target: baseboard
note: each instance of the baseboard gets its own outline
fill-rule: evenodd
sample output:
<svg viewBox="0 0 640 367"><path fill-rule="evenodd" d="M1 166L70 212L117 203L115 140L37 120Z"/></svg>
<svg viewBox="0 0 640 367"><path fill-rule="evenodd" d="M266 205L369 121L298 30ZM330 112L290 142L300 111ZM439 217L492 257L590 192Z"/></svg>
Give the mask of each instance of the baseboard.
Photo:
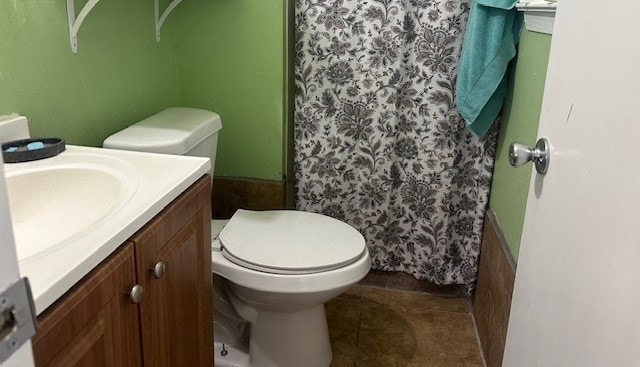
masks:
<svg viewBox="0 0 640 367"><path fill-rule="evenodd" d="M484 222L478 278L473 299L472 310L476 323L478 334L484 355L487 367L498 367L502 366L502 361L506 339L515 275L516 265L511 255L504 237L493 212L487 211Z"/></svg>
<svg viewBox="0 0 640 367"><path fill-rule="evenodd" d="M237 209L263 210L278 209L282 209L286 208L286 186L285 181L274 181L237 177L216 177L213 179L212 200L212 215L214 219L229 219Z"/></svg>

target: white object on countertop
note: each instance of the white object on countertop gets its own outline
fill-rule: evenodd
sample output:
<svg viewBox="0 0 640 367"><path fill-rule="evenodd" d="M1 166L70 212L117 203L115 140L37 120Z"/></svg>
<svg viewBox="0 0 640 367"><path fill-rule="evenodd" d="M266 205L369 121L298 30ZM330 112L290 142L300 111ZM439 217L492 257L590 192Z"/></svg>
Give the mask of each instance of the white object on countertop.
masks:
<svg viewBox="0 0 640 367"><path fill-rule="evenodd" d="M26 139L30 137L27 118L16 114L12 114L10 115L0 116L0 143L4 143L10 141L24 139Z"/></svg>

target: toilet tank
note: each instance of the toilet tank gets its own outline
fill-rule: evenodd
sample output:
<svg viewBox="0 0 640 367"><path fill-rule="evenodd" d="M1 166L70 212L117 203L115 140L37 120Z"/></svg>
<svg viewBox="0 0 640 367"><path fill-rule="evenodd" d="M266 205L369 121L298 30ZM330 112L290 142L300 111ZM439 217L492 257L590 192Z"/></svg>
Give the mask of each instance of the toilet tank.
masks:
<svg viewBox="0 0 640 367"><path fill-rule="evenodd" d="M217 146L218 133L222 126L219 115L213 112L201 109L176 107L167 109L130 126L108 137L103 143L103 148L168 154L207 157L211 158L211 169L209 173L213 176Z"/></svg>

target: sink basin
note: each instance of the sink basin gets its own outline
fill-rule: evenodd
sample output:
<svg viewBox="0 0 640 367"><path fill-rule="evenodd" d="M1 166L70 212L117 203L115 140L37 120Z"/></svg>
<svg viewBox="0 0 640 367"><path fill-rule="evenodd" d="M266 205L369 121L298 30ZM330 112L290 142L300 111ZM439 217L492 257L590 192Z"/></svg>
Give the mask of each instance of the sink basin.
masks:
<svg viewBox="0 0 640 367"><path fill-rule="evenodd" d="M72 241L90 230L98 223L116 213L127 201L135 191L136 187L135 175L127 174L132 169L123 161L88 155L75 159L73 163L63 161L53 165L46 165L7 172L7 187L18 258L20 262L29 261L47 254Z"/></svg>

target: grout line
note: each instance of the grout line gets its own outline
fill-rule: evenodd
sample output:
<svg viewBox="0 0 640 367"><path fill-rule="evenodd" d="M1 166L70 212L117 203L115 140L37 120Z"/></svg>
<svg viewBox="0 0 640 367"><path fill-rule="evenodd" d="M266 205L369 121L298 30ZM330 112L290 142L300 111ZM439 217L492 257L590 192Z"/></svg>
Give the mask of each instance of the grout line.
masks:
<svg viewBox="0 0 640 367"><path fill-rule="evenodd" d="M487 362L486 362L484 350L480 339L479 331L477 325L475 316L470 299L467 299L467 306L470 312L471 317L473 324L477 344L481 359L482 363L484 367L487 367Z"/></svg>
<svg viewBox="0 0 640 367"><path fill-rule="evenodd" d="M460 295L456 294L447 293L429 292L420 290L410 289L393 288L389 288L385 286L364 284L357 284L358 286L366 288L373 288L393 292L400 292L431 296L440 298L449 299L466 299L470 298L461 294Z"/></svg>
<svg viewBox="0 0 640 367"><path fill-rule="evenodd" d="M414 278L410 274L399 271L388 271L372 269L366 277L357 284L379 287L391 290L413 291L432 294L464 297L464 289L459 292L453 290L463 286L459 284L441 285L432 283L427 280ZM430 285L437 288L430 291L422 288L416 290L413 284L416 284L416 282ZM408 282L412 284L404 284ZM414 288L413 290L409 288Z"/></svg>
<svg viewBox="0 0 640 367"><path fill-rule="evenodd" d="M367 302L371 304L386 306L391 308L396 309L402 310L406 308L413 310L421 311L425 312L442 314L455 315L463 316L465 315L469 315L468 311L461 311L463 312L455 311L440 310L438 309L421 307L417 306L418 307L407 307L400 304L385 304L373 302Z"/></svg>
<svg viewBox="0 0 640 367"><path fill-rule="evenodd" d="M442 299L447 301L454 300L461 300L467 305L470 299L466 297L444 297L440 295L436 294L428 294L423 292L409 291L400 290L392 289L393 290L380 288L376 286L360 286L366 288L373 288L380 289L384 291L389 291L405 293L409 293L413 295L428 295L426 296ZM451 314L463 315L471 313L467 306L465 311L454 311L438 309L426 306L415 306L411 309L433 312ZM362 303L364 304L364 302L381 305L385 305L391 307L398 307L402 308L406 306L399 303L384 303L376 302L371 300L365 299L365 295L366 291L363 291L361 298Z"/></svg>
<svg viewBox="0 0 640 367"><path fill-rule="evenodd" d="M356 335L355 352L353 364L353 367L357 366L358 357L359 353L360 333L362 318L364 302L364 293L363 291L360 297L360 302L358 318L358 322Z"/></svg>

